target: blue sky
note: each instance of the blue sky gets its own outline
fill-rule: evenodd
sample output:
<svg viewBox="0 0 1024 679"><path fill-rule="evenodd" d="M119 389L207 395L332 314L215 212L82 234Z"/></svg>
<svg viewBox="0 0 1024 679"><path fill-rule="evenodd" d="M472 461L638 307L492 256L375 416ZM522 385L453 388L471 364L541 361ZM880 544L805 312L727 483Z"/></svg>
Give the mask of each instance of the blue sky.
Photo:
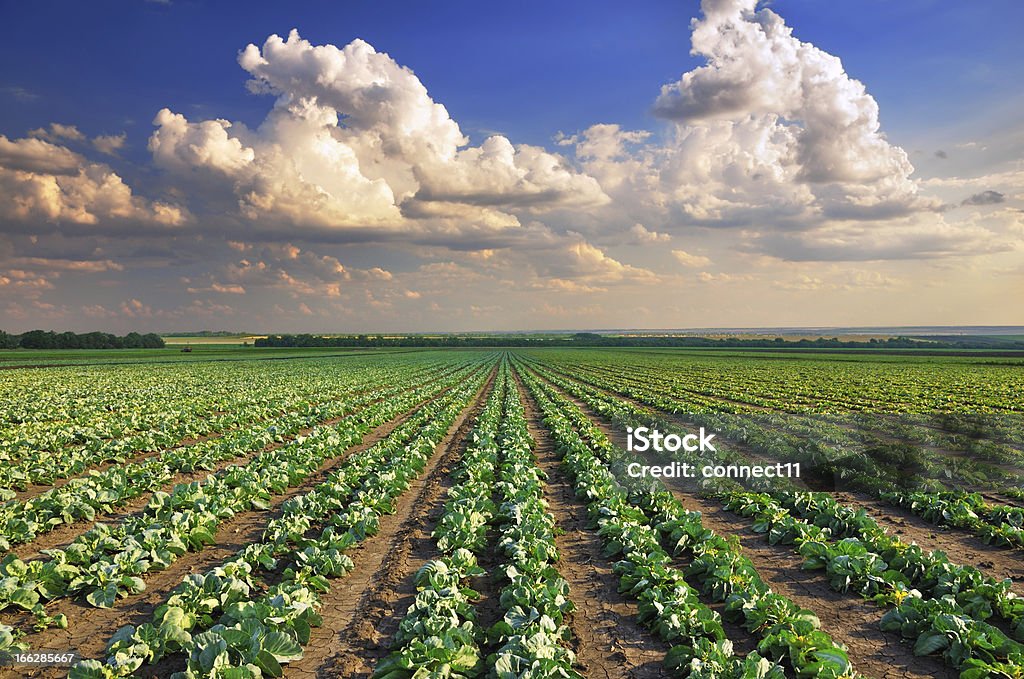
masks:
<svg viewBox="0 0 1024 679"><path fill-rule="evenodd" d="M688 22L698 12L698 2L636 2L624 13L620 2L524 2L486 7L474 2L251 2L244 5L176 0L169 3L100 1L85 3L47 2L5 3L6 36L0 47L3 87L22 87L40 97L30 102L6 101L0 112L0 126L9 133L38 127L40 118L76 120L80 128L94 133L111 132L130 120L140 140L148 136L150 119L163 105L198 113L208 107L224 117L258 123L266 105L245 91L234 56L246 44L296 28L313 43L345 44L360 37L412 68L469 132L479 135L496 130L528 144L546 144L557 130L571 131L611 119L631 128L656 125L644 104L660 86L701 62L688 54ZM950 125L1020 93L1024 46L1019 37L1024 20L1024 4L1011 0L958 3L935 0L778 0L770 4L794 26L798 37L842 58L849 74L869 84L890 134L913 136L931 128Z"/></svg>
<svg viewBox="0 0 1024 679"><path fill-rule="evenodd" d="M833 55L842 60L841 83L863 82L865 95L843 86L775 96L748 111L708 110L685 90L695 81L726 95L730 76L708 53L691 55L691 18L702 16L699 2L578 2L509 4L380 2L220 3L174 2L4 3L5 40L0 43L0 133L12 142L8 171L24 171L25 153L50 154L33 166L33 183L69 172L60 153L71 153L95 175L114 173L131 192L130 207L104 215L79 205L0 215L0 277L12 293L3 327L148 323L166 330L209 320L189 310L232 309L223 321L248 328L331 330L343 319L361 330L531 327L671 326L780 324L764 309L793 309L792 300L814 291L849 300L846 314L825 303L789 320L797 324L1022 322L974 298L1013 291L1021 284L1017 211L1023 42L1024 4L1008 0L958 4L936 0L776 0L751 13L743 0L720 0L754 36L770 11L813 49L796 58L808 74ZM346 45L359 37L416 75L387 97L427 88L419 110L440 102L469 143L459 186L451 183L455 166L433 180L422 178L441 160L403 151L404 174L365 168L398 160L374 157L367 135L329 132L357 157L363 188L329 188L334 179L310 180L309 157L271 158L271 148L312 142L314 136L261 129L276 98L249 93L239 51L296 28L305 46ZM204 120L232 120L228 141L252 152L262 176L240 168L252 159L199 162L175 149L161 157L149 147L158 110L180 114L180 139L195 140ZM294 169L302 176L294 190L329 193L331 217L244 205L253 181L261 190ZM495 134L518 150L510 168L529 195L512 195L472 154ZM914 291L916 319L900 316L899 290L954 278L960 290L981 265L1007 272L1001 284L969 285L959 296ZM811 132L849 105L867 112L868 121L828 148L809 148ZM288 85L316 74L282 64L254 76L277 95L317 92L311 83ZM803 169L751 145L760 132L800 136L786 152L799 154ZM372 190L393 195L390 211L345 212L345 204ZM696 306L672 304L662 291L694 289L707 301ZM771 301L750 306L743 291L782 281ZM779 70L753 48L728 58L751 60L747 72ZM538 265L532 251L544 247L570 252L569 261ZM537 178L547 162L564 163L572 176ZM772 175L774 162L779 186L762 192L746 182ZM97 135L123 135L113 152L98 152ZM278 274L261 279L238 267L239 258ZM464 293L466 280L486 281L480 299ZM371 136L385 139L395 131L376 118ZM501 271L485 251L521 263ZM75 127L76 133L34 132L53 123ZM679 82L681 95L659 99L660 88ZM702 159L732 159L702 175ZM721 132L746 115L750 129ZM702 201L698 182L706 182L716 199ZM54 176L39 172L40 163L61 166ZM294 193L267 194L279 207ZM331 90L347 102L350 82ZM336 261L336 281L319 269ZM26 186L8 184L9 202ZM606 306L640 311L609 315ZM412 135L444 134L439 126ZM999 247L979 247L991 234ZM425 308L417 318L403 304ZM565 193L548 206L536 201ZM349 114L333 102L329 114Z"/></svg>

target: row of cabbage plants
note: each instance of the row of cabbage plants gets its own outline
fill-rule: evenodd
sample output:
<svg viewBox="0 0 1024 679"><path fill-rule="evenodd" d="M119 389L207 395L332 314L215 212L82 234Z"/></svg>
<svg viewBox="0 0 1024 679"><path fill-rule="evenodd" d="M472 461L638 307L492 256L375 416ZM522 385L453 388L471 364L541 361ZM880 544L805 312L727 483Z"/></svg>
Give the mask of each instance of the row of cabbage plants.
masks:
<svg viewBox="0 0 1024 679"><path fill-rule="evenodd" d="M936 478L948 472L962 480L977 477L977 465L969 460L915 458L926 467L926 477L908 475L905 469L890 461L882 462L850 444L849 433L823 422L810 422L796 428L779 419L782 415L766 415L761 418L775 419L774 426L766 426L751 417L739 417L713 412L687 412L687 417L774 460L799 461L817 473L831 476L849 488L861 490L920 516L936 524L970 531L996 546L1024 548L1024 510L1015 506L986 502L977 494L946 490ZM641 412L600 391L606 389L624 393L642 403L674 413L682 411L681 403L649 387L629 386L611 376L586 384L570 377L536 364L530 365L547 379L590 403L601 404L603 411L627 412L627 418ZM897 484L915 483L924 490L898 489ZM1012 475L1007 477L1019 484L1021 479Z"/></svg>
<svg viewBox="0 0 1024 679"><path fill-rule="evenodd" d="M0 505L0 549L7 550L13 545L25 543L63 524L94 520L138 497L166 486L177 474L210 469L225 461L250 455L268 446L290 440L301 431L333 419L350 415L366 407L401 393L406 387L387 387L353 396L339 395L337 399L306 407L274 419L272 424L260 423L234 431L222 437L201 442L191 446L167 450L162 454L124 465L117 465L76 478L61 486L50 489L25 501L13 500ZM402 374L384 370L376 379L397 378ZM400 380L384 384L403 384Z"/></svg>
<svg viewBox="0 0 1024 679"><path fill-rule="evenodd" d="M740 489L737 483L726 480L715 483L729 510L754 518L754 531L765 533L771 544L796 544L805 559L805 569L825 568L833 588L841 592L854 591L883 605L897 605L896 609L882 618L881 627L915 638L915 652L924 655L942 651L947 662L967 677L1006 676L1007 668L1021 667L1021 646L987 621L994 614L1013 635L1024 639L1024 601L1011 590L1011 580L996 581L972 567L953 564L942 552L927 552L887 534L865 511L845 507L826 494L795 491L782 483L762 494ZM929 613L937 626L924 625L921 610ZM686 539L686 531L678 531L671 537ZM911 618L915 624L895 624ZM619 408L616 415L630 421Z"/></svg>
<svg viewBox="0 0 1024 679"><path fill-rule="evenodd" d="M71 431L68 435L74 443L43 442L11 433L0 433L0 443L16 449L0 452L0 460L6 463L0 469L0 501L16 498L15 489L24 490L30 485L51 485L59 480L75 476L103 463L122 463L147 453L156 452L272 419L299 413L311 413L321 404L353 395L399 378L414 382L422 380L439 366L425 366L413 371L413 365L400 365L384 370L363 369L348 373L319 371L318 380L301 379L310 376L304 371L295 371L294 379L267 385L237 384L235 379L227 380L237 393L234 399L214 398L199 402L190 401L190 395L174 393L178 400L163 401L162 417L132 418L130 430L124 432L120 427L84 430L64 421L59 425ZM119 401L117 394L109 394L113 417L131 401ZM146 399L160 403L159 397L150 393Z"/></svg>
<svg viewBox="0 0 1024 679"><path fill-rule="evenodd" d="M347 575L355 565L345 552L378 532L381 515L396 512L398 499L423 472L439 443L483 384L485 373L477 373L438 399L425 405L374 446L346 458L328 478L308 493L284 502L281 515L269 522L261 541L246 546L232 559L202 575L189 575L156 610L149 624L120 628L108 644L105 661L85 660L73 665L69 676L75 679L124 677L172 655L185 656L185 669L172 675L177 679L220 678L240 679L282 675L282 665L301 659L313 629L323 623L319 610L333 580Z"/></svg>
<svg viewBox="0 0 1024 679"><path fill-rule="evenodd" d="M699 514L686 511L672 495L653 485L623 483L612 470L623 468L631 459L610 443L574 404L524 370L521 377L544 413L544 421L576 486L577 496L585 500L609 556L620 555L614 570L620 577L620 590L639 600L639 621L674 646L665 662L681 676L709 678L784 677L787 665L800 677L856 677L845 650L821 630L817 616L772 591L740 551L737 544L702 527ZM740 659L724 631L720 615L701 601L701 595L713 601L725 601L727 614L759 638L758 650ZM678 567L666 547L674 550L689 547L694 557L688 566Z"/></svg>
<svg viewBox="0 0 1024 679"><path fill-rule="evenodd" d="M376 665L373 675L374 679L408 679L414 676L447 676L451 679L466 679L480 676L484 670L484 648L487 631L480 626L475 604L480 595L472 586L492 574L479 566L478 558L488 548L488 536L496 511L494 496L495 468L499 455L498 435L502 414L502 382L508 377L504 368L476 422L460 461L452 475L453 481L440 517L431 535L441 556L424 564L414 576L417 593L391 641L391 653Z"/></svg>
<svg viewBox="0 0 1024 679"><path fill-rule="evenodd" d="M68 547L44 551L46 558L25 562L9 554L0 564L0 608L17 607L33 613L37 626L66 625L66 619L47 616L44 604L64 597L81 596L95 607L111 607L117 599L144 591L146 573L164 569L188 551L199 551L214 541L218 526L240 511L267 509L273 497L301 483L325 463L359 442L366 432L398 416L440 388L452 386L465 379L465 374L456 373L449 380L378 402L331 426L320 427L284 446L260 453L246 464L227 467L205 481L177 485L170 493L156 492L144 509L116 526L100 524L75 539Z"/></svg>
<svg viewBox="0 0 1024 679"><path fill-rule="evenodd" d="M913 641L915 655L940 654L950 666L960 671L962 679L989 677L1020 677L1024 671L1024 647L987 620L994 618L1015 637L1024 640L1024 601L1011 590L1012 580L996 581L972 567L954 564L942 552L928 552L886 533L866 513L843 507L822 493L787 493L779 499L768 494L737 491L726 495L726 508L755 520L754 529L776 544L794 544L805 559L803 568L825 570L832 588L841 592L854 592L883 606L895 606L881 618L881 629L900 633Z"/></svg>

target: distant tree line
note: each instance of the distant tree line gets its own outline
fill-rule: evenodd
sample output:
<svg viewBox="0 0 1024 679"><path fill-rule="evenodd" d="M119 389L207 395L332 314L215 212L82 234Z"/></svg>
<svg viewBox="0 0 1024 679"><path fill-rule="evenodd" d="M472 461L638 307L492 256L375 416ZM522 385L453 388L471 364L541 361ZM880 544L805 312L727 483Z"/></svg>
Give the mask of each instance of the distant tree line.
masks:
<svg viewBox="0 0 1024 679"><path fill-rule="evenodd" d="M165 348L165 342L159 335L152 333L142 334L134 332L121 336L100 332L81 333L34 330L21 334L9 334L0 330L0 349L122 349Z"/></svg>
<svg viewBox="0 0 1024 679"><path fill-rule="evenodd" d="M939 341L923 338L899 337L853 341L821 337L813 339L787 340L781 337L771 338L712 338L696 336L620 336L591 333L577 333L570 336L544 337L528 337L511 334L505 335L464 336L459 335L386 337L367 335L327 336L308 334L273 335L255 340L256 347L300 347L304 348L327 347L547 347L569 346L590 347L707 347L730 348L887 349L942 349L995 348L989 343L973 344L969 336L950 341ZM1024 349L1024 342L1008 342L999 348Z"/></svg>

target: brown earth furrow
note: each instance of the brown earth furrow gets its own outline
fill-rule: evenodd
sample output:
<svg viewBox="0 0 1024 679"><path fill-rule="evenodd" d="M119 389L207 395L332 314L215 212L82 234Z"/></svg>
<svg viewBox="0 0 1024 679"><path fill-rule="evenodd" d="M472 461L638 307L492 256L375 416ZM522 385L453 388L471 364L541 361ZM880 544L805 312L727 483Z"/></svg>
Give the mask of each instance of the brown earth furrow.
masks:
<svg viewBox="0 0 1024 679"><path fill-rule="evenodd" d="M327 461L301 484L273 498L269 510L242 512L220 525L213 544L198 552L191 552L177 559L168 569L149 574L146 580L147 590L139 596L120 600L110 609L97 609L76 600L60 600L47 610L52 615L64 612L71 623L67 630L50 629L24 638L33 650L70 649L78 651L82 657L102 658L104 646L116 629L126 624L141 624L151 617L154 609L164 601L171 590L189 573L202 573L232 556L246 545L258 541L268 521L280 515L282 502L309 491L324 480L347 458L369 448L388 435L411 416L427 399L396 418L368 433L360 444L351 447L339 456Z"/></svg>
<svg viewBox="0 0 1024 679"><path fill-rule="evenodd" d="M415 594L411 575L435 552L428 543L431 514L442 501L447 472L463 449L461 445L495 380L496 368L469 406L458 416L445 437L434 449L434 453L423 472L399 499L396 512L381 517L379 533L348 551L356 566L346 577L333 582L331 590L322 597L323 624L313 630L302 660L285 665L285 676L306 677L367 677L371 675L374 664L388 653L389 638L397 628Z"/></svg>
<svg viewBox="0 0 1024 679"><path fill-rule="evenodd" d="M672 676L662 665L670 646L637 623L637 605L617 591L618 578L612 570L612 564L602 553L600 538L590 525L583 502L576 498L572 484L562 467L551 436L544 427L540 410L526 391L517 373L516 381L525 410L530 434L535 444L534 453L539 466L548 476L544 494L560 534L555 538L560 557L556 567L569 584L569 597L577 608L568 621L573 634L572 649L585 676L597 679L659 679Z"/></svg>
<svg viewBox="0 0 1024 679"><path fill-rule="evenodd" d="M833 591L822 571L806 571L801 568L803 559L789 547L768 544L763 535L753 532L748 520L723 510L720 503L682 490L674 479L667 479L667 487L686 510L702 512L704 526L723 536L735 535L739 539L744 555L750 559L762 579L776 592L788 597L801 607L815 612L822 622L822 629L830 634L835 641L846 645L852 663L859 672L881 679L924 679L932 677L953 679L959 675L933 656L914 657L911 644L903 641L898 635L881 632L879 624L884 611L853 594L844 594ZM610 426L583 403L548 383L562 395L572 400L616 446L626 449L626 435Z"/></svg>

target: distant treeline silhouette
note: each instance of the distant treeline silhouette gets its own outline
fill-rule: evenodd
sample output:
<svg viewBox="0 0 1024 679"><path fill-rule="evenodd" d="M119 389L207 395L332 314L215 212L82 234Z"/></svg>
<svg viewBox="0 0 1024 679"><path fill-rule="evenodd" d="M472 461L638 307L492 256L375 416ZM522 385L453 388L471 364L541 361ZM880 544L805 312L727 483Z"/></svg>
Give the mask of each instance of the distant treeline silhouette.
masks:
<svg viewBox="0 0 1024 679"><path fill-rule="evenodd" d="M325 347L545 347L571 346L586 347L708 347L731 348L886 349L929 349L952 350L972 348L996 348L989 342L972 343L969 335L949 342L901 336L892 338L855 341L821 337L814 339L787 340L783 338L713 338L694 336L610 336L593 333L577 333L570 336L545 337L509 335L463 336L459 335L386 337L366 335L328 336L305 334L272 335L254 340L255 347L300 347L304 348ZM1024 349L1024 342L1008 341L997 348Z"/></svg>
<svg viewBox="0 0 1024 679"><path fill-rule="evenodd" d="M121 336L100 332L81 333L34 330L21 334L9 334L0 330L0 349L136 349L147 348L165 348L165 341L158 335L153 333L141 334L134 332Z"/></svg>

